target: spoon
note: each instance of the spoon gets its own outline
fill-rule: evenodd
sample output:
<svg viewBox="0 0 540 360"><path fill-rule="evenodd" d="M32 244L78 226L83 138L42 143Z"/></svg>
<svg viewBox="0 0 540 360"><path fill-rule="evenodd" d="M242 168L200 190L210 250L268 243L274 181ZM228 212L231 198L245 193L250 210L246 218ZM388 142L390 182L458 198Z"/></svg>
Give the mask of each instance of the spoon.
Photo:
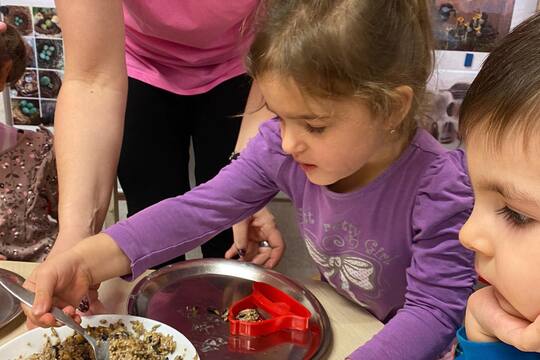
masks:
<svg viewBox="0 0 540 360"><path fill-rule="evenodd" d="M71 317L67 315L59 308L53 306L50 312L51 312L56 319L77 332L86 339L89 344L90 344L95 356L95 360L109 360L109 353L108 349L109 345L109 340L97 340L86 332L86 330L74 321ZM18 284L7 280L3 278L0 278L0 285L6 289L12 295L23 303L30 307L33 307L34 298L35 294L29 291Z"/></svg>

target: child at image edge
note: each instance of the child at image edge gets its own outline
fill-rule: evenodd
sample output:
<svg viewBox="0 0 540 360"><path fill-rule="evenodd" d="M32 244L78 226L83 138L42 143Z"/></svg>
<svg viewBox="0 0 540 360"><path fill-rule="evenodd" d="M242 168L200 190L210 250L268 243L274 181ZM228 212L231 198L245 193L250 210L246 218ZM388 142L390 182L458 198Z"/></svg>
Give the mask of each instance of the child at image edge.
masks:
<svg viewBox="0 0 540 360"><path fill-rule="evenodd" d="M46 128L40 128L36 131L25 131L0 123L0 260L41 261L48 255L58 232L58 224L56 220L58 197L55 158L53 148L53 136ZM14 27L0 21L0 91L8 84L13 84L23 75L27 59L27 49L24 41Z"/></svg>
<svg viewBox="0 0 540 360"><path fill-rule="evenodd" d="M474 210L461 231L460 239L463 244L475 252L477 273L492 285L475 292L468 301L465 324L458 332L459 345L456 360L487 359L496 360L540 359L540 260L540 105L540 14L537 14L513 30L488 57L469 90L461 108L460 129L464 134L470 174L475 196Z"/></svg>
<svg viewBox="0 0 540 360"><path fill-rule="evenodd" d="M350 359L374 360L395 359L434 360L446 351L463 319L465 304L474 284L473 254L459 244L458 231L471 213L473 198L462 151L447 152L425 130L417 129L414 117L423 95L432 64L431 31L427 6L423 1L318 0L314 1L276 1L267 9L247 59L248 70L260 86L268 108L278 116L260 126L259 133L237 159L210 181L182 196L165 200L75 246L73 250L56 256L35 271L27 285L38 292L34 309L27 315L38 325L53 325L52 315L46 312L51 300L42 294L51 294L72 304L78 304L90 284L119 275L137 276L146 269L186 252L205 242L215 234L261 209L281 190L289 196L297 210L301 230L309 252L326 281L338 292L368 310L386 326L370 341L349 355Z"/></svg>

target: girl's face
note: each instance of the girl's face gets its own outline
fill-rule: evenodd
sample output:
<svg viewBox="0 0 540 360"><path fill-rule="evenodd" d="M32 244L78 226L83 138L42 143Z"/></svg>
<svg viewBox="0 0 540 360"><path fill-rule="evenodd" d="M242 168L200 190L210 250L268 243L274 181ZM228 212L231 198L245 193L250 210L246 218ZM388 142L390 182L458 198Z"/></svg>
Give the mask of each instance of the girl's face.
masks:
<svg viewBox="0 0 540 360"><path fill-rule="evenodd" d="M373 118L369 108L357 99L343 100L329 100L309 98L304 96L293 80L268 74L256 79L269 110L275 113L280 119L283 152L292 156L304 171L311 182L318 185L329 186L332 191L346 192L368 183L388 167L402 151L394 145L398 142L389 140L390 129L386 129L381 125L383 122Z"/></svg>
<svg viewBox="0 0 540 360"><path fill-rule="evenodd" d="M499 303L509 312L532 321L540 314L540 237L540 162L538 158L540 146L531 141L528 148L524 149L522 135L507 136L500 149L486 152L482 142L484 135L478 130L473 130L466 148L470 175L475 195L475 202L472 214L460 232L460 240L463 245L476 253L475 264L478 274L492 284L498 292Z"/></svg>

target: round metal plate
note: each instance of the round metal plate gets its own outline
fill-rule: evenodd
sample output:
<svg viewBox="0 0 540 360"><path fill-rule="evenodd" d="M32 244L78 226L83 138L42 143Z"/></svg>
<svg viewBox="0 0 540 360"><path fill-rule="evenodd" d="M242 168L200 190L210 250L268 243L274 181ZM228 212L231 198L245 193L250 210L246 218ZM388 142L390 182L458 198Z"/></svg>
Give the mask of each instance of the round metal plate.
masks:
<svg viewBox="0 0 540 360"><path fill-rule="evenodd" d="M1 286L0 287L0 329L6 325L22 313L22 309L19 304L19 301L16 299ZM24 282L24 278L17 274L13 272L0 268L0 277L8 279L15 281L22 285Z"/></svg>
<svg viewBox="0 0 540 360"><path fill-rule="evenodd" d="M328 317L323 307L310 291L280 273L251 264L234 260L214 259L204 259L187 261L167 266L142 279L133 289L129 299L128 314L146 317L168 324L182 333L194 344L202 360L222 359L321 359L331 343L331 329ZM252 293L252 285L254 281L264 282L280 289L299 301L312 313L309 330L305 332L293 331L282 331L261 337L231 336L229 330L229 324L212 310L222 312L235 302Z"/></svg>

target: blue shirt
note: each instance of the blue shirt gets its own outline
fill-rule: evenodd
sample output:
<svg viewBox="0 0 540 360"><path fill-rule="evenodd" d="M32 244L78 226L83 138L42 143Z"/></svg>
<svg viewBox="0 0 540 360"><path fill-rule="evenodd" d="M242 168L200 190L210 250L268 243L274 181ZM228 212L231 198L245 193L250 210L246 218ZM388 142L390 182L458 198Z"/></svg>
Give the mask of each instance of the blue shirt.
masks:
<svg viewBox="0 0 540 360"><path fill-rule="evenodd" d="M461 327L457 332L458 344L455 360L473 360L478 359L501 360L536 360L540 359L540 353L527 352L523 352L512 346L502 342L490 342L482 343L469 341L466 335L465 328Z"/></svg>

